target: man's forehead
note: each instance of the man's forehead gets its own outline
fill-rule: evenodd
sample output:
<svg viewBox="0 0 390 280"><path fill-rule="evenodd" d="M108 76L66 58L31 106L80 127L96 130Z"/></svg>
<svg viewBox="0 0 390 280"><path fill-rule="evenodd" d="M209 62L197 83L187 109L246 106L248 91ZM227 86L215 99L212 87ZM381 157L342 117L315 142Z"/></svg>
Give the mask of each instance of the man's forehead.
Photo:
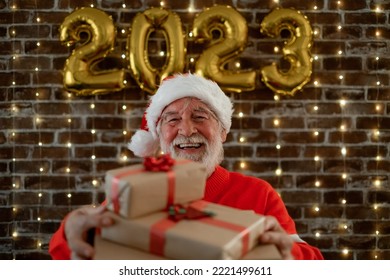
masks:
<svg viewBox="0 0 390 280"><path fill-rule="evenodd" d="M183 98L175 101L171 103L163 110L162 114L170 113L168 114L176 113L180 113L185 111L186 110L197 111L210 112L212 111L207 104L196 98Z"/></svg>

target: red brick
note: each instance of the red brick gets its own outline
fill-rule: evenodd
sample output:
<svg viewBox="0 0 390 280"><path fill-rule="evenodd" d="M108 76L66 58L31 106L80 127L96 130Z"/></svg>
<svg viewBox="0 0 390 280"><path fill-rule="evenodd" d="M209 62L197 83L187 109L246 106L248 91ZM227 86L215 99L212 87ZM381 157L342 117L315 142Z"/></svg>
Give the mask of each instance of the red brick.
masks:
<svg viewBox="0 0 390 280"><path fill-rule="evenodd" d="M345 24L351 24L372 25L376 25L381 24L381 25L386 23L386 17L385 13L375 13L371 11L370 11L366 13L346 13L345 16Z"/></svg>

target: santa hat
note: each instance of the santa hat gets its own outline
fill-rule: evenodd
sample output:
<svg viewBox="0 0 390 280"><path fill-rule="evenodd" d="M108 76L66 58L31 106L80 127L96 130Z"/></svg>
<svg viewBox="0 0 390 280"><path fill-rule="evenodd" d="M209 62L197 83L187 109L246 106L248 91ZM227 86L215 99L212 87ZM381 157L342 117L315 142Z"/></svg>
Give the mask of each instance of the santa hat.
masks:
<svg viewBox="0 0 390 280"><path fill-rule="evenodd" d="M134 154L141 157L152 156L156 153L159 147L159 141L157 129L158 122L164 109L173 102L184 97L193 97L198 99L207 105L216 115L226 132L229 132L231 125L231 119L233 111L233 107L230 100L216 83L201 76L194 74L177 74L164 80L154 95L151 97L139 130L132 137L128 147Z"/></svg>

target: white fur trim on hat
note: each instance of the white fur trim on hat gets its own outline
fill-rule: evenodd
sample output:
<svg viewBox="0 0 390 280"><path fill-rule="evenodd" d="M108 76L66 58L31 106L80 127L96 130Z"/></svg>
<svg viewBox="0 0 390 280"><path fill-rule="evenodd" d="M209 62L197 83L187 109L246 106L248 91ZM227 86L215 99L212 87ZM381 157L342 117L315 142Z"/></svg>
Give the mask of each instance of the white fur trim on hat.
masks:
<svg viewBox="0 0 390 280"><path fill-rule="evenodd" d="M168 105L177 100L186 97L193 97L198 99L210 107L210 108L216 115L227 134L230 130L233 107L230 100L216 83L201 76L194 74L178 74L163 81L156 93L151 97L149 105L146 111L146 117L147 127L149 131L148 141L152 139L153 145L146 141L144 133L138 135L146 130L138 130L132 138L128 148L133 151L135 155L142 156L151 156L159 142L157 130L157 123L160 118L163 111Z"/></svg>

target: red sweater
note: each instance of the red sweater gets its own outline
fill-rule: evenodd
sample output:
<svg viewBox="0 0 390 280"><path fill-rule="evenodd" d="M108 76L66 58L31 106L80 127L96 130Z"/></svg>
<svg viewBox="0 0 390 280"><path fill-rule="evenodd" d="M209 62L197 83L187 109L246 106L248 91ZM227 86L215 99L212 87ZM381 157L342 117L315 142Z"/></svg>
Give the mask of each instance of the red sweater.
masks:
<svg viewBox="0 0 390 280"><path fill-rule="evenodd" d="M223 168L218 166L215 172L207 180L204 200L215 203L245 210L253 210L258 214L274 216L278 220L281 225L297 242L294 242L292 253L295 259L324 259L318 249L309 245L303 241L299 241L294 222L288 214L284 204L278 194L266 181L253 177L245 176L239 173L234 172L230 172ZM70 259L70 253L64 233L64 222L62 222L60 227L51 239L49 246L49 252L53 259Z"/></svg>

